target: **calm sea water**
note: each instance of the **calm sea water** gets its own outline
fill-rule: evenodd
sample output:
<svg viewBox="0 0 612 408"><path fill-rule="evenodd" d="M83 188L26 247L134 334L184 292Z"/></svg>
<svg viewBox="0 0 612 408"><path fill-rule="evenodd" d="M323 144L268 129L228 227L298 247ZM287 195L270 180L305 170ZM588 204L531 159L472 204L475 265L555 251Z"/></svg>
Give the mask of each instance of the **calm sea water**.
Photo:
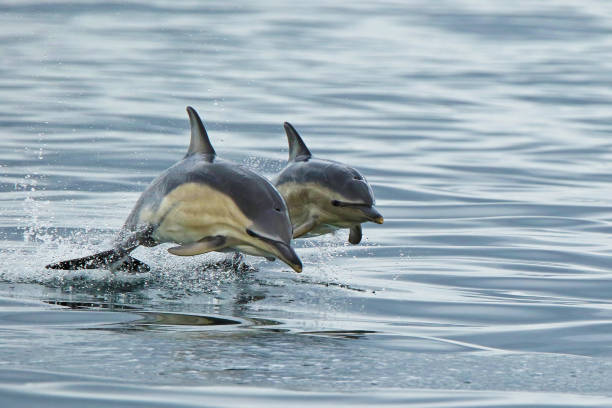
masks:
<svg viewBox="0 0 612 408"><path fill-rule="evenodd" d="M612 406L612 96L612 4L607 1L512 1L306 2L90 1L1 1L0 8L0 399L2 407L165 406L405 405L435 407ZM282 264L249 257L240 272L222 266L216 254L187 259L170 256L163 247L137 249L135 256L151 265L152 272L137 277L100 271L70 272L44 270L45 263L106 249L143 189L156 175L182 157L190 140L185 105L194 105L204 118L217 153L269 176L282 168L288 152L281 122L292 121L316 155L353 164L370 180L386 223L365 225L363 244L346 246L347 233L296 242L306 268L299 276Z"/></svg>

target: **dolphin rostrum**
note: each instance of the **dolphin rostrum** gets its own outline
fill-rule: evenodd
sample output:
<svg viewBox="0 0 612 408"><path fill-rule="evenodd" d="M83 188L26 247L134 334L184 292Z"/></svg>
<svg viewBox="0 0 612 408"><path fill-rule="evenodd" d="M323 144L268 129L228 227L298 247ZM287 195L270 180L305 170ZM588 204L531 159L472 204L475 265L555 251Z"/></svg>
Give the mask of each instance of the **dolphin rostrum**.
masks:
<svg viewBox="0 0 612 408"><path fill-rule="evenodd" d="M374 206L373 191L364 177L352 167L335 161L314 158L298 133L290 123L284 122L289 145L289 158L287 166L274 178L273 183L286 201L293 226L293 238L321 235L342 228L350 228L349 240L350 244L358 244L362 238L361 223L369 221L382 224L384 219Z"/></svg>
<svg viewBox="0 0 612 408"><path fill-rule="evenodd" d="M201 119L193 108L187 107L191 128L191 141L186 156L155 179L141 195L118 235L111 250L85 257L46 265L52 269L84 269L104 267L134 271L149 271L148 266L129 256L130 252L140 245L151 247L162 243L171 242L180 244L167 250L174 255L189 256L215 251L224 252L241 252L270 259L279 258L297 272L302 270L301 261L290 244L292 237L292 228L287 207L281 195L269 181L243 166L218 158L211 144Z"/></svg>

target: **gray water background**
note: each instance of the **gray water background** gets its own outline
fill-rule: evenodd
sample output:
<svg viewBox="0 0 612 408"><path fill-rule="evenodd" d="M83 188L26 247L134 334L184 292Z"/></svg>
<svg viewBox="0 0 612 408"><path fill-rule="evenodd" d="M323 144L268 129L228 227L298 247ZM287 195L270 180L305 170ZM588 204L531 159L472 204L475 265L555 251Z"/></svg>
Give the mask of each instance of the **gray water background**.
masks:
<svg viewBox="0 0 612 408"><path fill-rule="evenodd" d="M113 2L91 1L0 1L0 379L1 406L276 406L299 405L408 406L612 406L612 73L612 3L605 1L509 1L307 2L137 1ZM299 276L280 263L247 257L247 266L238 272L219 264L221 254L186 259L170 256L163 247L138 249L134 255L152 266L151 273L139 276L103 272L67 272L44 270L45 263L106 249L143 189L159 173L182 157L189 142L186 104L199 109L218 154L270 176L283 167L287 152L282 122L291 121L317 156L351 163L371 182L386 224L364 226L364 243L348 247L346 233L295 242L306 268Z"/></svg>

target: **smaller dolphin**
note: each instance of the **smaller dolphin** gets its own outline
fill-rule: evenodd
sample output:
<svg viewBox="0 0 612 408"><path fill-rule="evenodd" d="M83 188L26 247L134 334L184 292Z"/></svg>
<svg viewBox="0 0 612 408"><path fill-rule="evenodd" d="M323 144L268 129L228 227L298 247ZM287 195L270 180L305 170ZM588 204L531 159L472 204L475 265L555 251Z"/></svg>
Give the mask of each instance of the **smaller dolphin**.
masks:
<svg viewBox="0 0 612 408"><path fill-rule="evenodd" d="M213 251L226 252L241 252L274 260L279 258L297 272L301 272L302 264L290 243L292 236L292 227L286 205L281 195L269 181L245 167L217 158L201 119L193 108L187 107L191 128L191 142L186 156L155 179L141 195L118 235L111 250L85 257L46 265L51 269L86 269L104 267L134 271L149 271L148 266L128 255L139 245L151 247L167 241L180 244L167 250L174 255L191 256Z"/></svg>
<svg viewBox="0 0 612 408"><path fill-rule="evenodd" d="M352 167L335 161L314 158L298 133L290 123L284 122L289 145L289 158L287 166L273 179L273 183L286 201L293 226L293 238L321 235L342 228L350 228L349 240L350 244L358 244L362 238L361 223L371 221L380 224L384 222L383 216L374 207L373 191L364 177Z"/></svg>

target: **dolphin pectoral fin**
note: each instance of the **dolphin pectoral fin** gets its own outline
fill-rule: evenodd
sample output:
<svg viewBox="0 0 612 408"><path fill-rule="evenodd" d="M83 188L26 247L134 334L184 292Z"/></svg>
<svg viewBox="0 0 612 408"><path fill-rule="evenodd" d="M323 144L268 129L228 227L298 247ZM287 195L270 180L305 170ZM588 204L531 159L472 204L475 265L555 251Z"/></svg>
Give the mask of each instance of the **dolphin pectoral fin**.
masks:
<svg viewBox="0 0 612 408"><path fill-rule="evenodd" d="M168 251L172 254L180 256L192 256L214 251L227 247L227 240L224 236L218 235L216 236L206 237L196 242L180 246L169 248Z"/></svg>
<svg viewBox="0 0 612 408"><path fill-rule="evenodd" d="M293 238L297 238L303 236L314 228L317 222L316 218L311 218L303 224L298 226L293 229Z"/></svg>
<svg viewBox="0 0 612 408"><path fill-rule="evenodd" d="M358 224L351 227L348 242L354 245L359 244L362 239L362 229L361 224Z"/></svg>

